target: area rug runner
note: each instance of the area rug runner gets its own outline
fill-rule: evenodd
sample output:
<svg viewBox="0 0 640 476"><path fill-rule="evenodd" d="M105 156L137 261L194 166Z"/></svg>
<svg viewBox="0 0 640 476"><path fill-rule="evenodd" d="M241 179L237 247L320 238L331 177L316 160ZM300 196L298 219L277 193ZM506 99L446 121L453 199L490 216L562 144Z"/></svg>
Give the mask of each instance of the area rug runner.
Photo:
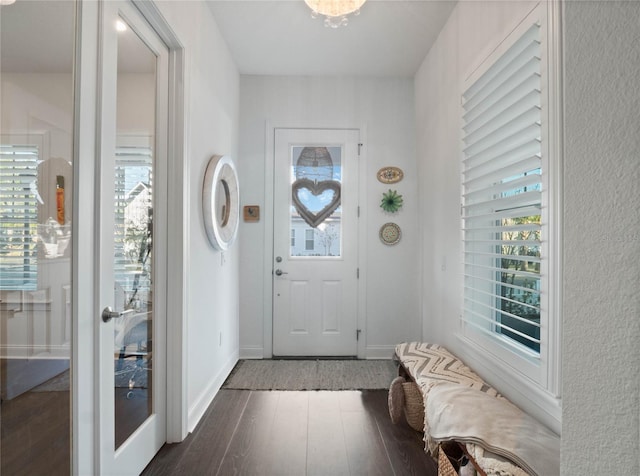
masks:
<svg viewBox="0 0 640 476"><path fill-rule="evenodd" d="M260 390L341 390L387 389L392 381L397 375L397 365L391 360L240 360L222 386L227 389Z"/></svg>

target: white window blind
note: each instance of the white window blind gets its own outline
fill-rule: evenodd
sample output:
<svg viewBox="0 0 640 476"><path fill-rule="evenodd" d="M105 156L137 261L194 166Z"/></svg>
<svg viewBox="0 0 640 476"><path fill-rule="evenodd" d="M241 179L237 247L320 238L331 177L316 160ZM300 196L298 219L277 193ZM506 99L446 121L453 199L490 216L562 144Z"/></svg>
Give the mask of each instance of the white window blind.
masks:
<svg viewBox="0 0 640 476"><path fill-rule="evenodd" d="M464 262L464 307L462 315L463 328L491 336L518 353L538 359L540 354L540 313L542 244L541 239L542 208L541 75L540 26L536 24L529 29L472 84L463 92L463 112L462 215Z"/></svg>
<svg viewBox="0 0 640 476"><path fill-rule="evenodd" d="M151 288L151 271L150 267L152 212L153 163L152 150L148 147L117 147L116 152L115 181L115 225L114 248L115 254L114 269L116 281L126 294L124 305L128 308L135 307L137 301L144 297Z"/></svg>
<svg viewBox="0 0 640 476"><path fill-rule="evenodd" d="M37 286L37 221L38 217L36 184L39 155L38 147L31 145L9 145L1 144L0 150L0 289L23 290L35 290Z"/></svg>

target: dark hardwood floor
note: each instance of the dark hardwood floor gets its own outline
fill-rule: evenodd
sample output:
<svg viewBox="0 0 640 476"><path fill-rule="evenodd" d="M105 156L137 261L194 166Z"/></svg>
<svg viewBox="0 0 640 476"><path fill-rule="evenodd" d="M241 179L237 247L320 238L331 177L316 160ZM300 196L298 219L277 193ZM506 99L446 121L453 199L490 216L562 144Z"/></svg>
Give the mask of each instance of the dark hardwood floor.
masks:
<svg viewBox="0 0 640 476"><path fill-rule="evenodd" d="M221 390L194 431L180 444L165 445L143 472L145 476L184 475L196 476L205 475L320 475L324 476L351 475L437 475L437 465L424 451L421 436L404 423L392 425L388 412L386 391L309 391L305 392Z"/></svg>
<svg viewBox="0 0 640 476"><path fill-rule="evenodd" d="M70 395L68 391L55 391L53 392L27 392L13 399L1 402L0 425L0 475L5 476L33 476L46 475L57 476L69 475L71 471L70 444Z"/></svg>

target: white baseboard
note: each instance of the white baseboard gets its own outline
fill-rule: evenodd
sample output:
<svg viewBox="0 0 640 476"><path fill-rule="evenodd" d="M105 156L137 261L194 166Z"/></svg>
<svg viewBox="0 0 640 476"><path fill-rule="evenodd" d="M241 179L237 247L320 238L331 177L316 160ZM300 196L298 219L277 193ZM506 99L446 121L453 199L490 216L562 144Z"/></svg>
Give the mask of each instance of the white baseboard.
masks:
<svg viewBox="0 0 640 476"><path fill-rule="evenodd" d="M392 359L394 354L395 349L396 345L382 345L380 346L367 346L365 349L365 359L372 359L370 360L379 359Z"/></svg>
<svg viewBox="0 0 640 476"><path fill-rule="evenodd" d="M239 359L264 359L264 348L256 346L247 346L240 348L240 352Z"/></svg>
<svg viewBox="0 0 640 476"><path fill-rule="evenodd" d="M365 348L365 354L364 358L372 360L388 359L392 359L396 345L385 345L383 346L369 346ZM264 348L256 346L246 346L240 348L239 359L264 359Z"/></svg>
<svg viewBox="0 0 640 476"><path fill-rule="evenodd" d="M208 387L204 390L196 401L191 406L188 413L188 431L192 432L204 414L221 387L239 359L239 353L236 349L222 367L212 380Z"/></svg>

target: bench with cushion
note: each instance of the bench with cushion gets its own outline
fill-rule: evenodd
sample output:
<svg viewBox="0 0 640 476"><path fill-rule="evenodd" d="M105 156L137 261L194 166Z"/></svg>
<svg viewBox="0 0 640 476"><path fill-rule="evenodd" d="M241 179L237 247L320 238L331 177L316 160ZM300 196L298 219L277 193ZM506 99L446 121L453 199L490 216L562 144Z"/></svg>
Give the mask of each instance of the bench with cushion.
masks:
<svg viewBox="0 0 640 476"><path fill-rule="evenodd" d="M399 363L399 377L392 383L389 394L389 408L392 419L395 423L404 410L411 427L424 432L425 448L431 455L437 458L441 448L459 447L473 464L459 470L461 474L513 475L518 476L527 475L552 476L559 473L559 437L511 403L485 382L458 358L439 345L419 342L397 344L394 357ZM422 427L417 426L416 413L423 419ZM419 397L414 396L417 390Z"/></svg>

